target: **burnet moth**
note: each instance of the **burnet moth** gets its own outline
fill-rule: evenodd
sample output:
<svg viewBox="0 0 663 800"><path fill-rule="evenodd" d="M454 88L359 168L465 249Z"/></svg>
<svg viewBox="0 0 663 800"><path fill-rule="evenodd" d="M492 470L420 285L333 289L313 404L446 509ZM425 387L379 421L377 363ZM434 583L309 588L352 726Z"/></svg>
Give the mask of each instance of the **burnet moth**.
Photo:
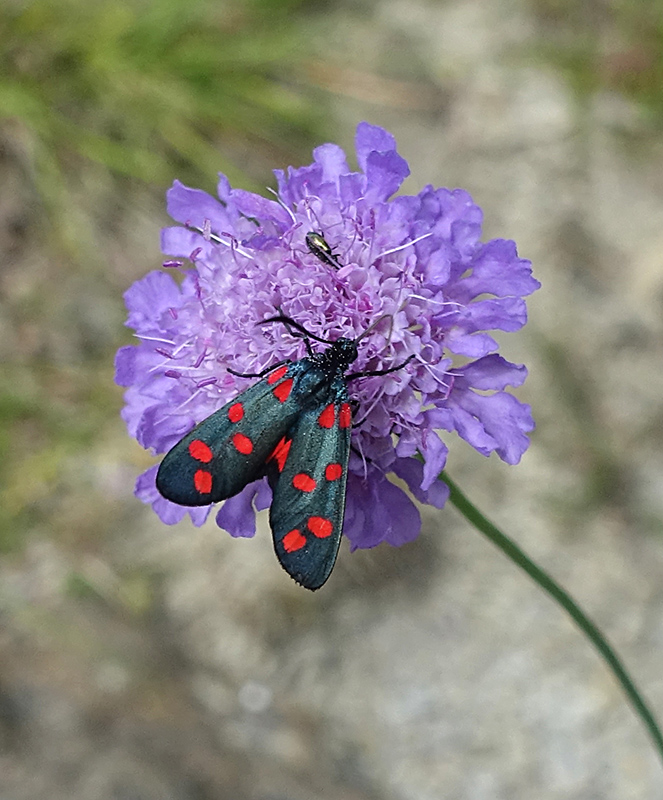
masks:
<svg viewBox="0 0 663 800"><path fill-rule="evenodd" d="M340 270L341 266L338 260L338 256L333 251L331 246L329 245L321 234L315 231L311 231L307 233L305 238L308 249L314 255L322 262L333 267Z"/></svg>
<svg viewBox="0 0 663 800"><path fill-rule="evenodd" d="M340 338L332 342L311 333L293 319L279 314L260 323L282 322L291 334L304 340L308 356L293 362L281 362L260 373L237 375L262 378L199 424L166 454L157 472L156 487L163 497L182 506L203 506L237 495L246 485L266 475L274 494L269 515L276 555L283 568L303 587L315 591L327 581L336 560L342 534L352 421L352 409L347 384L360 377L386 375L404 367L410 359L388 369L346 373L358 355L358 344L384 317L380 318L356 339ZM329 345L322 353L313 352L310 339Z"/></svg>

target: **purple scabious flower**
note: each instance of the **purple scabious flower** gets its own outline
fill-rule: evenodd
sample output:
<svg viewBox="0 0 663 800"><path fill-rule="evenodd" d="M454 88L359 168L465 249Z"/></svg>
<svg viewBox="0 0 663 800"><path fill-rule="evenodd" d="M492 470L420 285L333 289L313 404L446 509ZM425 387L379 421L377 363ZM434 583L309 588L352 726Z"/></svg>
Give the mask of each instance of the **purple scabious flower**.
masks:
<svg viewBox="0 0 663 800"><path fill-rule="evenodd" d="M316 148L312 165L275 172L278 189L273 200L231 187L222 174L217 187L220 200L176 181L167 194L168 212L180 225L162 230L162 246L170 272L152 272L125 292L129 326L135 330L139 344L120 348L116 358L116 383L127 387L123 417L132 436L154 453L166 452L196 425L252 383L227 371L257 373L277 361L305 357L305 344L277 323L258 325L263 319L283 312L319 336L356 338L381 316L390 316L362 339L353 371L381 370L412 358L406 367L386 376L363 377L349 384L360 424L353 432L344 529L353 549L371 547L383 541L398 546L417 537L421 523L418 510L406 492L387 477L392 473L403 481L416 500L442 508L449 492L439 477L448 453L439 431L455 431L485 457L494 451L505 463L516 464L530 443L526 435L534 426L529 407L504 390L522 384L527 374L525 366L512 364L497 354L498 344L488 331L517 331L527 320L524 298L538 288L529 261L519 258L514 242L507 240L480 241L482 213L464 190L426 187L415 196L393 196L410 172L391 135L379 127L360 122L355 138L359 172L350 170L343 150L330 143ZM255 534L255 511L268 507L272 496L266 480L259 480L222 504L216 522L235 537ZM154 466L138 478L135 495L152 506L164 523L173 524L188 513L196 526L204 522L211 508L185 508L166 501L156 491ZM322 235L334 253L334 266L309 250L305 238L312 230Z"/></svg>

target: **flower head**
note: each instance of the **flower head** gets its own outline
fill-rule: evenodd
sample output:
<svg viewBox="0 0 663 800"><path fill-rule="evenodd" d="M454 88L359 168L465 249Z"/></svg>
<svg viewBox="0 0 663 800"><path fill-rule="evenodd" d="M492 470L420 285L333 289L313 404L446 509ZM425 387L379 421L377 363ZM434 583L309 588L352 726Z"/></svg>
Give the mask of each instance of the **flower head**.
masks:
<svg viewBox="0 0 663 800"><path fill-rule="evenodd" d="M316 148L312 165L275 172L278 189L273 200L231 187L223 175L218 182L219 199L176 182L168 193L168 212L180 225L162 230L162 251L175 259L164 264L171 272L152 272L127 290L128 325L135 330L140 344L121 348L116 357L116 381L127 388L123 416L133 437L156 453L165 452L198 423L251 383L227 370L257 373L279 360L305 357L305 343L278 323L257 324L283 312L319 337L354 339L376 324L361 341L353 372L383 370L411 358L407 366L386 376L368 376L349 383L356 407L344 529L353 547L371 547L384 540L397 546L418 536L420 515L408 495L386 477L391 472L403 480L417 500L442 508L449 492L439 479L448 451L438 431L455 431L485 457L494 451L507 463L516 464L529 444L526 433L534 428L529 408L504 390L525 381L526 367L511 364L496 353L498 345L488 331L516 331L527 322L524 297L538 288L528 261L519 258L513 241L480 242L482 213L465 191L425 187L418 195L392 197L410 171L390 133L362 122L355 137L359 172L352 172L340 147L329 143ZM237 537L255 533L255 512L270 505L270 487L261 479L222 504L216 522ZM189 513L195 524L202 524L210 508L185 509L161 498L154 485L155 467L140 477L135 491L168 524ZM329 260L310 246L312 232L318 234L329 247ZM178 283L171 273L184 275Z"/></svg>

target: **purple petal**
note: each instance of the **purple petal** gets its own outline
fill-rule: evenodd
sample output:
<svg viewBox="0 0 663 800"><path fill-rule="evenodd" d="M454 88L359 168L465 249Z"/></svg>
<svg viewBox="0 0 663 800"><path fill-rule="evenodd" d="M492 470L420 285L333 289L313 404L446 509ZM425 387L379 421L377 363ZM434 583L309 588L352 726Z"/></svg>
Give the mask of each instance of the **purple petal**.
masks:
<svg viewBox="0 0 663 800"><path fill-rule="evenodd" d="M421 485L422 490L427 491L445 467L448 449L435 431L427 430L422 435L421 453L424 459L424 467Z"/></svg>
<svg viewBox="0 0 663 800"><path fill-rule="evenodd" d="M371 548L384 541L397 546L413 540L418 536L421 528L421 519L418 511L410 499L401 489L390 482L377 469L370 469L368 479L362 479L350 474L348 478L347 500L344 527L344 532L350 541L352 550L359 548Z"/></svg>
<svg viewBox="0 0 663 800"><path fill-rule="evenodd" d="M192 430L197 420L187 414L168 414L161 405L152 405L145 409L136 428L135 436L138 442L147 449L152 448L157 452L165 452L177 443L181 438Z"/></svg>
<svg viewBox="0 0 663 800"><path fill-rule="evenodd" d="M480 390L502 390L507 386L521 386L528 374L525 366L513 364L497 354L491 354L473 362L464 365L458 378L458 386L473 387Z"/></svg>
<svg viewBox="0 0 663 800"><path fill-rule="evenodd" d="M399 458L392 467L396 475L406 482L408 488L416 499L422 503L432 505L439 509L443 508L449 498L449 488L442 480L437 479L431 483L427 490L421 489L424 475L424 465L416 458Z"/></svg>
<svg viewBox="0 0 663 800"><path fill-rule="evenodd" d="M310 165L296 169L288 168L287 172L280 170L274 170L274 174L277 180L278 194L286 206L293 206L310 196L310 191L315 191L322 181L322 169L319 164L315 163Z"/></svg>
<svg viewBox="0 0 663 800"><path fill-rule="evenodd" d="M386 201L397 191L410 172L407 162L394 151L384 153L373 152L369 154L365 171L367 178L366 202L372 204Z"/></svg>
<svg viewBox="0 0 663 800"><path fill-rule="evenodd" d="M170 307L179 305L181 297L179 288L171 276L163 272L153 271L140 280L135 282L124 294L124 299L129 313L126 325L139 332L152 329L163 313Z"/></svg>
<svg viewBox="0 0 663 800"><path fill-rule="evenodd" d="M397 147L395 138L391 134L381 127L372 125L367 122L360 122L357 126L355 138L355 147L358 163L363 172L367 173L367 165L369 156L374 152L385 152L389 151L396 152Z"/></svg>
<svg viewBox="0 0 663 800"><path fill-rule="evenodd" d="M519 297L503 297L482 300L473 302L466 306L463 312L457 317L456 322L468 332L483 330L500 330L513 332L520 329L527 321L527 313L525 301Z"/></svg>
<svg viewBox="0 0 663 800"><path fill-rule="evenodd" d="M119 349L115 357L115 381L117 385L128 387L132 385L136 378L135 364L136 360L136 355L138 348L135 346L126 346Z"/></svg>
<svg viewBox="0 0 663 800"><path fill-rule="evenodd" d="M473 262L471 275L459 282L462 295L457 297L461 302L470 300L484 293L500 296L527 296L541 286L531 275L531 262L518 258L516 246L512 240L495 239L483 245Z"/></svg>
<svg viewBox="0 0 663 800"><path fill-rule="evenodd" d="M486 355L494 351L498 348L498 344L494 338L488 334L481 333L469 334L464 333L461 329L453 329L448 333L445 344L451 352L456 354L474 358L478 358Z"/></svg>
<svg viewBox="0 0 663 800"><path fill-rule="evenodd" d="M339 178L343 175L350 173L350 169L348 165L344 151L336 145L327 143L315 148L313 152L314 159L322 168L322 180L327 183L332 183L338 187L339 183Z"/></svg>
<svg viewBox="0 0 663 800"><path fill-rule="evenodd" d="M170 217L180 223L194 225L203 229L206 222L210 224L212 231L219 233L233 229L233 223L224 207L220 202L204 191L187 187L176 179L167 194L167 210Z"/></svg>
<svg viewBox="0 0 663 800"><path fill-rule="evenodd" d="M160 239L161 249L164 254L188 259L195 251L199 252L198 258L202 257L207 258L212 257L216 245L209 241L205 240L203 236L196 232L180 226L171 226L162 229Z"/></svg>
<svg viewBox="0 0 663 800"><path fill-rule="evenodd" d="M517 464L529 445L529 440L525 433L535 429L530 406L520 402L510 394L499 392L489 395L482 395L469 391L462 395L462 410L479 420L486 434L494 440L495 444L493 448L502 460L510 464ZM458 427L459 434L470 441ZM454 409L455 417L458 409ZM477 449L482 450L474 444Z"/></svg>
<svg viewBox="0 0 663 800"><path fill-rule="evenodd" d="M216 522L219 527L227 531L231 536L236 537L252 538L256 532L256 520L253 500L259 488L255 482L248 485L236 495L224 501L216 516Z"/></svg>
<svg viewBox="0 0 663 800"><path fill-rule="evenodd" d="M272 499L272 491L266 479L264 479L256 483L257 488L254 500L254 507L259 511L267 509L271 505Z"/></svg>
<svg viewBox="0 0 663 800"><path fill-rule="evenodd" d="M158 465L154 465L137 478L134 495L143 502L152 506L154 511L165 524L170 525L177 524L188 512L195 527L200 527L205 521L211 510L211 506L195 508L189 508L174 504L161 496L156 488L155 482Z"/></svg>
<svg viewBox="0 0 663 800"><path fill-rule="evenodd" d="M270 220L276 222L283 231L289 226L290 218L286 210L275 201L244 190L236 189L231 192L237 208L244 216L254 217L262 221Z"/></svg>

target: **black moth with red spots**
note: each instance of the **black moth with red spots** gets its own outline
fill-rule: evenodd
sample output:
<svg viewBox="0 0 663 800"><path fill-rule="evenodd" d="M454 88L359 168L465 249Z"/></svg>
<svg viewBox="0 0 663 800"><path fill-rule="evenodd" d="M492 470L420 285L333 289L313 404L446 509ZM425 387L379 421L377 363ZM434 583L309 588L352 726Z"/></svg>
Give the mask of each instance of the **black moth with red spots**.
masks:
<svg viewBox="0 0 663 800"><path fill-rule="evenodd" d="M343 338L331 342L311 334L289 317L276 316L264 322L283 322L289 329L294 328L303 336L309 355L297 361L270 368L269 374L202 422L167 453L157 472L156 487L166 499L183 506L200 506L223 500L238 494L246 485L266 475L274 493L269 515L276 554L283 568L302 586L315 591L328 579L336 560L342 533L352 420L347 384L349 380L369 375L384 375L401 368L403 364L384 370L346 374L347 369L358 356L358 340ZM323 353L314 353L308 337L330 345Z"/></svg>

